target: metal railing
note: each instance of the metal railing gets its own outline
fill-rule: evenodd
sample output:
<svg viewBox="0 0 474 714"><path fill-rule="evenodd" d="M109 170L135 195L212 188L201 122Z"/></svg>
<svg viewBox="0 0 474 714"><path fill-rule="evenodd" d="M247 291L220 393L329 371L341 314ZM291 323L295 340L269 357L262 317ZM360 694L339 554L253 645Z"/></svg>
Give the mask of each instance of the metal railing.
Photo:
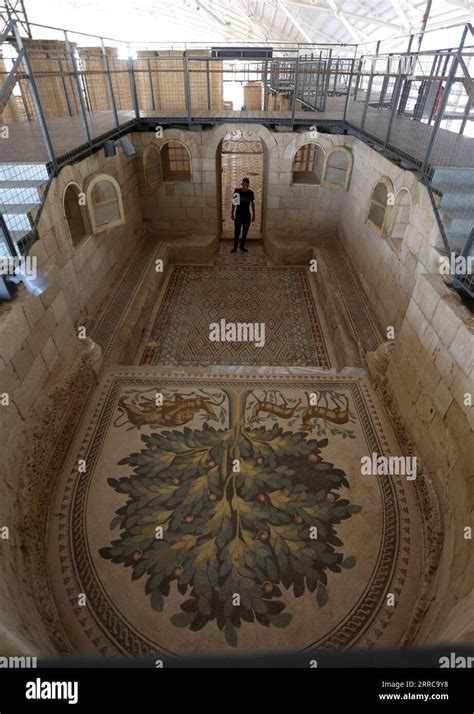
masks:
<svg viewBox="0 0 474 714"><path fill-rule="evenodd" d="M13 22L14 22L20 25L25 35L31 38L31 29L23 0L0 0L0 46L3 40L1 39L7 27Z"/></svg>
<svg viewBox="0 0 474 714"><path fill-rule="evenodd" d="M474 54L472 25L453 26L460 37L455 47L420 49L419 35L363 45L292 43L260 44L258 53L252 43L240 43L239 48L221 42L218 48L190 42L179 47L164 43L131 43L29 23L33 35L49 36L47 40L25 39L19 20L10 19L0 44L0 128L7 127L10 137L8 144L0 141L1 161L47 164L50 177L71 160L91 152L109 139L145 125L177 123L188 125L229 121L229 95L236 104L233 117L238 122L281 124L292 128L298 125L340 125L392 158L420 171L433 196L430 184L435 166L473 166L474 128L473 95ZM447 251L450 240L435 199L433 205ZM433 31L423 34L424 47L430 44L427 39Z"/></svg>

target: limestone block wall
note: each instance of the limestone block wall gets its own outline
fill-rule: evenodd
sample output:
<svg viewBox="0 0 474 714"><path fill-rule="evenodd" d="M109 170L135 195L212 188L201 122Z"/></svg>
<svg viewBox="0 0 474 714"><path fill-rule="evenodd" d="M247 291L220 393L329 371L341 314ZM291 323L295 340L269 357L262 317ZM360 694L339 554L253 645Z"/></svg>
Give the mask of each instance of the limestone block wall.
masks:
<svg viewBox="0 0 474 714"><path fill-rule="evenodd" d="M208 109L210 99L210 109L219 109L223 108L223 62L217 59L211 59L211 50L188 50L189 62L190 90L192 108L197 109ZM197 60L193 60L192 56L209 57L209 61ZM209 95L208 97L207 78L207 72L209 72Z"/></svg>
<svg viewBox="0 0 474 714"><path fill-rule="evenodd" d="M398 330L401 325L418 277L423 272L438 272L440 254L443 250L438 227L426 188L421 184L414 172L403 170L354 137L346 137L344 144L352 149L354 160L352 176L348 192L343 195L338 232L344 248L369 298L382 328L393 326ZM369 202L373 188L382 177L387 177L392 181L396 202L401 189L408 189L411 204L409 220L401 246L394 246L388 237L379 235L367 222Z"/></svg>
<svg viewBox="0 0 474 714"><path fill-rule="evenodd" d="M336 235L345 195L341 189L314 184L306 185L292 183L292 170L294 154L302 145L315 142L322 150L324 155L335 146L346 146L347 137L321 134L316 138L312 138L310 132L296 133L282 133L273 134L276 144L275 148L269 153L267 203L266 235L279 238L287 242L296 240L313 243Z"/></svg>
<svg viewBox="0 0 474 714"><path fill-rule="evenodd" d="M474 549L472 537L466 537L466 528L474 529L474 408L472 402L474 391L474 318L455 293L446 286L439 275L420 274L418 278L397 338L393 355L386 376L387 385L397 411L423 462L424 470L429 472L440 503L443 529L441 557L434 588L435 593L417 639L419 643L473 641L474 635Z"/></svg>
<svg viewBox="0 0 474 714"><path fill-rule="evenodd" d="M401 169L355 138L347 138L354 157L352 180L344 199L339 225L340 241L363 286L383 330L393 326L395 346L386 375L385 388L395 414L421 460L436 493L441 516L441 555L433 589L423 606L427 613L423 622L413 622L416 642L424 644L442 641L472 641L474 634L472 619L473 607L474 557L473 540L465 537L465 528L474 529L474 468L472 464L474 449L474 407L470 406L474 393L474 318L457 294L447 286L439 272L439 259L445 253L427 191L414 173ZM404 214L402 240L393 239L393 235L400 239L400 224L391 232L391 221L383 236L366 222L372 189L383 176L392 182L395 201L402 191L406 200L409 195L409 216ZM432 531L430 538L433 548L438 534ZM432 513L426 512L426 518L431 527Z"/></svg>
<svg viewBox="0 0 474 714"><path fill-rule="evenodd" d="M244 85L244 105L247 110L262 110L262 97L263 85L259 82L254 82L252 83L248 83Z"/></svg>
<svg viewBox="0 0 474 714"><path fill-rule="evenodd" d="M288 93L278 92L274 93L269 91L267 100L268 110L273 111L291 111L291 99Z"/></svg>
<svg viewBox="0 0 474 714"><path fill-rule="evenodd" d="M87 95L91 109L96 111L107 110L111 109L110 89L105 71L105 62L101 47L80 47L79 54L81 63L82 74L87 91ZM114 48L104 48L110 62L114 54Z"/></svg>
<svg viewBox="0 0 474 714"><path fill-rule="evenodd" d="M218 221L216 167L212 152L203 144L203 132L191 132L174 129L168 129L164 131L162 139L156 139L153 133L136 133L131 135L136 151L135 164L140 190L145 230L154 233L174 234L185 233L207 234L216 233ZM169 140L180 141L186 145L190 153L192 181L162 182L154 188L149 187L145 178L143 159L146 148L153 143L159 148Z"/></svg>
<svg viewBox="0 0 474 714"><path fill-rule="evenodd" d="M158 108L159 104L159 94L158 75L155 69L157 62L156 58L157 52L153 50L139 50L134 61L134 73L138 104L141 110L146 111L150 111Z"/></svg>
<svg viewBox="0 0 474 714"><path fill-rule="evenodd" d="M154 63L154 71L158 76L158 91L155 95L158 102L158 108L186 108L186 93L183 55L182 51L176 50L171 50L167 51L160 51L157 55L161 58Z"/></svg>
<svg viewBox="0 0 474 714"><path fill-rule="evenodd" d="M75 322L80 316L92 318L107 295L109 287L117 278L124 264L137 248L142 236L142 214L133 157L125 157L120 150L115 157L105 157L104 152L100 151L88 158L64 168L52 184L39 226L39 239L32 247L31 254L37 256L39 269L57 276L58 287L63 291L68 311ZM74 246L70 237L63 209L63 197L66 186L71 182L76 183L81 191L85 192L88 182L98 174L110 175L120 184L124 209L125 223L111 230L94 235L90 233ZM50 296L51 290L44 294Z"/></svg>
<svg viewBox="0 0 474 714"><path fill-rule="evenodd" d="M0 394L9 394L9 404L0 406L0 432L2 436L2 477L0 481L0 528L9 528L9 538L0 540L2 551L0 562L0 651L4 654L14 653L35 654L37 649L44 653L52 650L36 608L37 596L25 570L25 558L29 555L25 543L30 535L20 520L23 504L21 495L32 475L27 464L34 437L44 420L52 391L65 380L83 347L75 332L77 324L89 325L142 239L142 219L138 189L133 160L121 155L106 159L101 152L66 168L54 179L39 226L39 239L34 245L31 254L37 257L39 270L49 277L52 286L39 297L28 294L23 288L13 301L0 304ZM100 172L115 176L122 188L126 224L100 234L87 236L73 247L63 212L63 191L69 181L74 181L82 188L85 180Z"/></svg>
<svg viewBox="0 0 474 714"><path fill-rule="evenodd" d="M185 66L183 52L179 50L144 50L138 52L134 62L135 78L139 108L147 111L163 108L186 109ZM198 49L200 50L187 50L191 106L195 109L207 109L209 104L212 109L219 109L223 107L223 63L219 60L211 59L211 50ZM209 97L208 93L207 72L209 72ZM193 56L202 58L192 60Z"/></svg>
<svg viewBox="0 0 474 714"><path fill-rule="evenodd" d="M82 76L84 77L88 101L93 111L112 109L109 81L107 75L107 62L110 73L115 103L117 110L131 110L133 106L127 59L118 59L118 49L113 47L106 47L103 52L101 47L86 47L79 49L79 54L82 65Z"/></svg>
<svg viewBox="0 0 474 714"><path fill-rule="evenodd" d="M221 218L220 145L227 133L243 126L236 124L226 124L204 132L198 132L175 129L164 130L162 139L156 139L153 133L136 133L131 136L136 149L136 167L139 180L145 224L149 231L173 233L186 232L207 234L219 230ZM325 153L335 145L344 145L351 140L344 136L321 135L316 139L311 139L308 132L299 134L273 132L260 125L253 125L252 130L262 141L264 148L263 235L269 237L279 237L285 241L300 240L314 242L336 235L337 228L346 194L343 190L317 185L292 184L292 160L298 148L309 141L317 142ZM146 148L153 142L158 148L170 140L182 141L188 148L191 156L192 178L190 182L162 182L157 187L151 188L147 185L143 165L143 158Z"/></svg>
<svg viewBox="0 0 474 714"><path fill-rule="evenodd" d="M18 123L26 120L26 115L23 103L20 97L13 94L13 84L10 88L10 93L7 94L0 105L0 124L7 124ZM9 69L7 69L7 65L3 57L3 51L0 47L0 86L3 86L9 74ZM12 65L8 64L8 68Z"/></svg>
<svg viewBox="0 0 474 714"><path fill-rule="evenodd" d="M426 191L413 173L401 170L352 136L321 135L312 140L306 133L272 132L262 126L254 126L265 150L264 235L284 247L329 240L337 235L359 278L382 327L395 326L395 348L385 381L395 409L433 481L444 518L444 540L435 596L419 633L418 641L472 639L472 585L474 573L472 540L464 538L464 527L474 527L473 408L465 403L465 394L474 392L474 324L472 316L438 274L440 238ZM31 253L38 257L38 268L50 278L53 286L39 298L22 292L13 302L0 304L0 392L11 395L10 405L0 407L0 432L2 436L2 478L0 482L0 527L9 527L10 539L0 541L4 556L0 561L0 652L34 654L32 643L43 652L51 651L48 637L35 610L35 595L25 567L25 538L19 518L22 488L28 479L27 452L38 424L42 422L51 388L62 381L82 349L75 326L92 322L142 238L143 229L178 239L179 233L216 234L221 212L219 150L224 136L239 124L228 124L209 131L166 130L160 140L151 132L132 134L137 156L105 158L103 151L63 169L53 182L39 226L39 237ZM71 180L83 191L91 178L101 173L113 176L121 186L126 223L97 235L87 235L74 246L64 217L63 192ZM292 159L298 147L313 140L326 152L335 145L349 147L355 158L348 192L320 185L291 185ZM380 177L391 179L396 195L402 188L409 191L411 207L403 242L394 245L389 236L378 235L366 222L371 190ZM152 141L159 147L170 139L184 142L191 154L192 181L161 182L153 189L147 185L143 168L143 155Z"/></svg>
<svg viewBox="0 0 474 714"><path fill-rule="evenodd" d="M65 42L56 40L37 40L25 38L23 43L28 55L45 118L49 118L74 115L79 112L79 103L75 83L70 71L70 58L67 52ZM35 107L28 81L22 81L22 88L32 119L37 119ZM70 43L71 50L75 51L76 43Z"/></svg>

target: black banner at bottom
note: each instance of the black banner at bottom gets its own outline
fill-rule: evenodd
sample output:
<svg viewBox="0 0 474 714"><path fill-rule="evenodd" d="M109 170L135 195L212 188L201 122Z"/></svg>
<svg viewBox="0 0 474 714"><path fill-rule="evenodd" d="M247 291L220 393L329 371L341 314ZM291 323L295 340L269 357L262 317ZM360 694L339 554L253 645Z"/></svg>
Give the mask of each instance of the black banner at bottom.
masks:
<svg viewBox="0 0 474 714"><path fill-rule="evenodd" d="M131 666L127 667L91 666L54 668L0 669L0 714L26 714L30 712L70 712L92 712L104 704L109 711L143 711L151 707L156 710L171 698L182 706L199 706L220 708L219 699L224 705L241 703L252 710L260 704L280 710L286 707L285 702L289 697L300 710L304 707L313 712L323 706L332 706L336 712L345 706L369 711L396 711L403 707L405 711L440 711L471 714L474 710L473 669L406 669L295 667L274 666L251 668L227 661L227 668L191 668L167 666Z"/></svg>

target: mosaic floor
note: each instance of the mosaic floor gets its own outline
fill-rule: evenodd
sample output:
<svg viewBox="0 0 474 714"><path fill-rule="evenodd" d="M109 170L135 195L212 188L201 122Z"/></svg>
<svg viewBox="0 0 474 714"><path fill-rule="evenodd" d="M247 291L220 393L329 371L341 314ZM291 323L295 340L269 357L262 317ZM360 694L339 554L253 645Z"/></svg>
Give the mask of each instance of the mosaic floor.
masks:
<svg viewBox="0 0 474 714"><path fill-rule="evenodd" d="M248 267L255 266L269 267L271 264L263 249L263 242L259 240L251 241L247 243L248 252L246 253L239 250L237 253L233 254L230 252L234 242L229 240L227 241L221 241L218 252L212 263L216 266L232 266L239 265Z"/></svg>
<svg viewBox="0 0 474 714"><path fill-rule="evenodd" d="M95 342L100 345L104 359L108 355L116 336L127 317L127 313L140 286L153 254L156 249L156 244L150 240L145 240L141 247L133 257L121 280L117 284L105 307L99 316L97 323L93 326L92 335Z"/></svg>
<svg viewBox="0 0 474 714"><path fill-rule="evenodd" d="M331 282L339 297L341 306L344 311L353 336L356 342L359 342L364 351L374 351L385 340L375 320L369 305L343 254L336 243L328 243L324 251L325 257L329 264L332 275Z"/></svg>
<svg viewBox="0 0 474 714"><path fill-rule="evenodd" d="M229 365L290 365L331 367L328 347L307 270L296 267L274 268L237 263L233 266L175 266L140 360L140 364L184 366ZM257 340L210 341L210 324L221 324L222 319L226 323L263 325L265 330L264 343L257 347ZM262 257L252 253L254 259Z"/></svg>
<svg viewBox="0 0 474 714"><path fill-rule="evenodd" d="M131 654L165 653L172 654L296 651L396 645L400 641L414 607L420 574L421 526L412 483L404 477L360 475L362 456L397 454L398 447L378 401L359 370L353 374L324 373L255 375L236 373L218 375L199 370L183 370L178 374L162 367L108 369L91 402L61 476L51 512L48 549L49 575L60 617L76 653ZM78 474L78 463L88 466Z"/></svg>

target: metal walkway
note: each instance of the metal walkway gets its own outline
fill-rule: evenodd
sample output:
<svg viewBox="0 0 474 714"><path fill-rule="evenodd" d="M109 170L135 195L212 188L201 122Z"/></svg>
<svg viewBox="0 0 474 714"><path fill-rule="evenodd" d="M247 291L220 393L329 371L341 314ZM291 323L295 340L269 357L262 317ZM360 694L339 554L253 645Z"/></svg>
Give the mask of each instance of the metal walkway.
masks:
<svg viewBox="0 0 474 714"><path fill-rule="evenodd" d="M267 46L253 56L251 46L231 58L208 46L147 49L101 38L80 42L80 34L55 29L57 40L34 39L45 28L29 23L33 34L23 38L21 24L12 20L0 38L0 129L7 134L0 142L0 162L14 185L3 186L0 197L0 240L4 251L29 251L49 186L41 186L39 201L32 199L32 177L21 167L43 164L50 180L61 167L98 149L106 141L131 131L156 131L157 126L204 127L226 123L263 124L284 132L314 127L323 132L354 134L404 167L416 169L427 186L447 253L451 252L449 236L457 253L473 247L469 191L456 180L456 170L474 170L474 33L471 25L460 26L457 48L412 52L413 35L408 38L404 51L381 53L381 43L376 43L374 54L363 54L363 47L328 45ZM240 110L225 98L228 88L241 87L244 102ZM444 169L451 170L439 184L432 180Z"/></svg>
<svg viewBox="0 0 474 714"><path fill-rule="evenodd" d="M309 111L291 112L277 111L193 110L191 125L216 125L230 123L263 124L286 126L290 132L294 126L305 126L341 123L346 129L359 131L364 106L357 104L352 106L348 120L344 121L344 100L337 98L331 102L333 108L326 112ZM44 142L40 122L34 121L9 126L9 141L1 143L1 162L14 162L26 155L31 162L48 162L49 158ZM392 124L390 147L394 152L420 166L433 131L429 125L402 117L397 117ZM48 132L59 164L88 150L82 117L77 115L48 119ZM474 167L474 137L469 137L440 128L430 159L430 166L463 167ZM163 126L174 125L189 126L186 109L164 109L156 111L140 112L140 118L138 122L133 111L118 110L119 129L132 131L147 126L153 131L158 123ZM92 139L100 143L110 134L117 131L113 112L87 112L87 120L91 130ZM390 111L384 108L369 110L365 122L364 133L376 141L386 133L390 120Z"/></svg>

